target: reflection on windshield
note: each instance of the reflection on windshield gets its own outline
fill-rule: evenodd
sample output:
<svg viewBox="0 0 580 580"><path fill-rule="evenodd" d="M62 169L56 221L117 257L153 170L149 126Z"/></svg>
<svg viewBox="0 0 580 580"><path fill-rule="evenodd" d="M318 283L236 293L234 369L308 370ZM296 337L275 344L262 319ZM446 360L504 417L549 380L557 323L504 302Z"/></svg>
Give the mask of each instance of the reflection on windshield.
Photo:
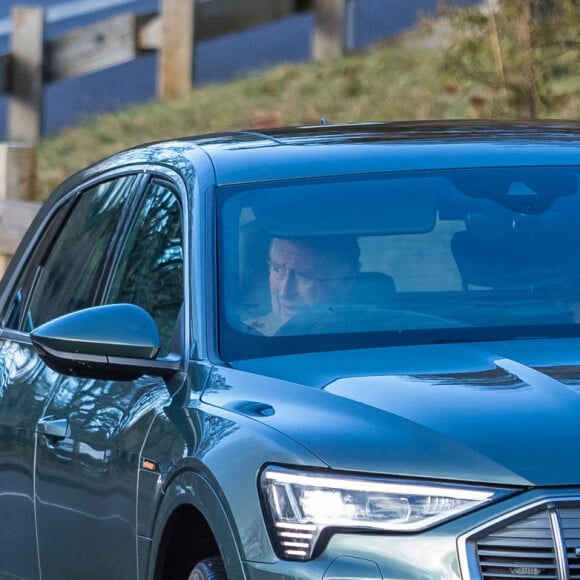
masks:
<svg viewBox="0 0 580 580"><path fill-rule="evenodd" d="M298 181L284 185L225 188L220 192L220 349L225 358L243 358L298 351L357 347L363 345L406 344L548 335L562 336L577 332L575 324L580 318L580 229L576 224L580 209L579 168L538 167L442 171Z"/></svg>

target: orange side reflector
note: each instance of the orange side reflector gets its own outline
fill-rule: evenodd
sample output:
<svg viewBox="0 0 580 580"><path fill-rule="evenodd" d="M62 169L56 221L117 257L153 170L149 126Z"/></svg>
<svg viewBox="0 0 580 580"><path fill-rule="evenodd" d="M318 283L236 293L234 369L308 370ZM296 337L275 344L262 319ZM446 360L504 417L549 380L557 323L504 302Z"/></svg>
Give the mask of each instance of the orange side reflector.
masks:
<svg viewBox="0 0 580 580"><path fill-rule="evenodd" d="M154 461L146 458L141 458L141 467L142 469L147 471L156 472L158 471L158 467L157 462Z"/></svg>

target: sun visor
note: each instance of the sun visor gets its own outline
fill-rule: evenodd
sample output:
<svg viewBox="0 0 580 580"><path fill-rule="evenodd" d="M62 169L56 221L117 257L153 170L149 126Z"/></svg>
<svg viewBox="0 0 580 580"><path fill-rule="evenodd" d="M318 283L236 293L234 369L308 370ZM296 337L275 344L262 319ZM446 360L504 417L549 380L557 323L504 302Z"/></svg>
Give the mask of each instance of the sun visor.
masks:
<svg viewBox="0 0 580 580"><path fill-rule="evenodd" d="M423 233L431 231L436 224L438 192L442 186L431 182L436 181L446 182L447 190L451 185L445 180L436 178L414 179L383 179L379 181L361 181L352 183L320 183L268 189L253 197L251 205L257 222L271 235L279 237L288 237L342 234L354 234L377 235Z"/></svg>

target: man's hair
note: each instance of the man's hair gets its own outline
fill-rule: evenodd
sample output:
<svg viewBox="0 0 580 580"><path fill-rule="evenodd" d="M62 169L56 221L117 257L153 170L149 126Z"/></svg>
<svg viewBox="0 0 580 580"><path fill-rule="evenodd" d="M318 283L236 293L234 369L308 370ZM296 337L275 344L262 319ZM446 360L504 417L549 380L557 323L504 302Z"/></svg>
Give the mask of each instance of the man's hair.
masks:
<svg viewBox="0 0 580 580"><path fill-rule="evenodd" d="M352 235L342 235L311 236L282 238L305 246L315 252L332 258L354 270L358 270L360 266L360 248L356 236Z"/></svg>

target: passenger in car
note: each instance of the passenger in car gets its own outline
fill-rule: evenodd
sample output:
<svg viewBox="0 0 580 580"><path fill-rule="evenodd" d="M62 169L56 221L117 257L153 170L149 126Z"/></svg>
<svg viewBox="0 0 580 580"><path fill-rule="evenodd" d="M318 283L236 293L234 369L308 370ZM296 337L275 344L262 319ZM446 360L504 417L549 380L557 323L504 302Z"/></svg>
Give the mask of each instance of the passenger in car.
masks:
<svg viewBox="0 0 580 580"><path fill-rule="evenodd" d="M254 330L267 336L272 336L285 324L300 314L305 314L314 309L344 303L350 295L359 273L360 265L360 249L355 236L345 235L330 235L310 238L274 238L271 243L269 254L269 282L271 305L271 311L267 314L245 323Z"/></svg>

